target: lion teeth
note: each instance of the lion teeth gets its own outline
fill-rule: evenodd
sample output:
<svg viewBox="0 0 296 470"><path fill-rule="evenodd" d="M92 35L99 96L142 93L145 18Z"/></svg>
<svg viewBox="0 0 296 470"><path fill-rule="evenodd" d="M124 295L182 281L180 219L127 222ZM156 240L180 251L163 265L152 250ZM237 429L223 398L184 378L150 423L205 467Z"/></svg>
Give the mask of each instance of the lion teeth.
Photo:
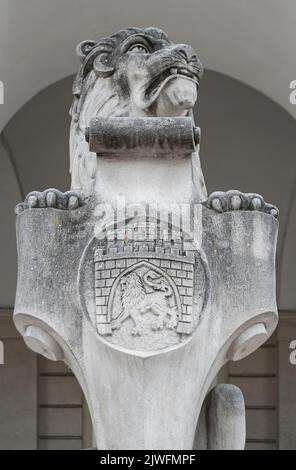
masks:
<svg viewBox="0 0 296 470"><path fill-rule="evenodd" d="M178 73L178 69L176 68L171 68L170 71L171 74L177 74Z"/></svg>

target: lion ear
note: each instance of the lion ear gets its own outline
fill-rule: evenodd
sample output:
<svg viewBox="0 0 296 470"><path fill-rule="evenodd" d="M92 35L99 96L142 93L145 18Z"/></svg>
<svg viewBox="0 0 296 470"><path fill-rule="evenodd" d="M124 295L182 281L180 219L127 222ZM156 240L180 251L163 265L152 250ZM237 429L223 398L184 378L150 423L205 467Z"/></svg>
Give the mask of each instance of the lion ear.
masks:
<svg viewBox="0 0 296 470"><path fill-rule="evenodd" d="M95 71L100 77L105 78L113 74L114 70L115 70L113 66L110 62L111 62L111 58L112 56L110 52L101 52L95 59L93 65L93 67Z"/></svg>
<svg viewBox="0 0 296 470"><path fill-rule="evenodd" d="M90 40L84 40L77 45L76 49L76 53L82 62L85 58L97 44L96 41Z"/></svg>

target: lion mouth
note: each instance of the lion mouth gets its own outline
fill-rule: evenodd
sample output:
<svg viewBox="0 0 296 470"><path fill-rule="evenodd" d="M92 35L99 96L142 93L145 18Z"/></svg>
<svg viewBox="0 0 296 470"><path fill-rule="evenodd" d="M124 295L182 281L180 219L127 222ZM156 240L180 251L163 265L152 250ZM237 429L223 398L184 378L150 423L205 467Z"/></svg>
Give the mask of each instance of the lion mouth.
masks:
<svg viewBox="0 0 296 470"><path fill-rule="evenodd" d="M165 85L171 80L180 77L187 79L193 82L197 86L199 85L199 81L196 75L188 69L184 67L171 67L158 74L155 78L151 80L147 88L146 89L144 99L145 97L146 107L149 108L153 104L158 97Z"/></svg>

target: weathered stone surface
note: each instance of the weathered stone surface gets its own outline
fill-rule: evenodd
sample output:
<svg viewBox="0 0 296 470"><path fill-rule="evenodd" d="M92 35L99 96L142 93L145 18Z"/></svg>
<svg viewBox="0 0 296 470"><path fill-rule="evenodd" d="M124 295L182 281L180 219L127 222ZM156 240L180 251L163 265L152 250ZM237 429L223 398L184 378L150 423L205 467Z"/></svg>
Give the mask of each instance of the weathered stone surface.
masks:
<svg viewBox="0 0 296 470"><path fill-rule="evenodd" d="M253 352L270 336L277 323L277 310L275 296L275 255L278 224L276 207L266 203L260 195L236 191L213 193L208 199L199 159L200 134L191 117L203 66L190 46L173 44L162 31L155 28L130 28L98 41L84 41L76 49L83 63L74 83L70 142L72 191L64 193L51 189L41 193L33 191L17 209L17 230L19 263L14 322L30 348L54 360L63 359L76 375L88 402L99 449L192 449L202 404L208 407L209 419L202 429L203 436L198 445L210 448L244 448L243 402L240 393L226 386L214 388L205 402L220 369L228 360L238 360ZM237 430L236 436L226 429Z"/></svg>
<svg viewBox="0 0 296 470"><path fill-rule="evenodd" d="M244 448L246 435L245 410L245 405L243 395L239 388L233 385L219 384L209 394L207 401L208 438L208 450L236 450Z"/></svg>
<svg viewBox="0 0 296 470"><path fill-rule="evenodd" d="M64 352L64 359L76 374L89 401L99 448L188 448L192 445L200 408L206 393L217 372L228 359L236 358L235 344L255 325L261 325L264 334L239 345L240 357L247 355L263 343L275 327L277 319L275 297L274 263L277 222L273 217L257 212L237 212L218 215L207 209L202 209L203 234L200 247L194 256L203 257L205 275L193 280L193 315L191 331L178 333L178 328L153 330L151 324L155 317L153 312L137 313L137 320L142 327L141 336L133 336L134 323L131 317L127 317L116 332L101 329L102 324L98 317L95 293L96 277L95 265L104 257L97 250L102 250L106 241L97 240L93 234L93 225L85 207L74 212L58 211L53 209L25 211L18 218L19 274L15 313L15 321L23 335L32 323L50 334ZM151 258L139 250L136 259L133 252L113 253L113 260L106 253L104 271L111 271L101 278L106 283L114 269L118 279L125 271L128 260L159 260L168 267L169 255ZM111 286L100 299L104 299L105 307L112 306ZM188 268L179 270L180 280L186 280L185 273L192 273ZM112 419L122 412L122 418L113 429ZM128 269L135 274L137 264L132 264ZM194 272L198 274L199 263L195 261Z"/></svg>
<svg viewBox="0 0 296 470"><path fill-rule="evenodd" d="M195 127L192 118L184 117L158 118L130 117L96 118L91 120L88 135L90 150L97 153L98 162L94 195L98 201L114 204L119 195L124 198L127 204L142 204L153 203L165 207L177 204L199 202L205 198L205 189L197 152L199 137L199 129Z"/></svg>

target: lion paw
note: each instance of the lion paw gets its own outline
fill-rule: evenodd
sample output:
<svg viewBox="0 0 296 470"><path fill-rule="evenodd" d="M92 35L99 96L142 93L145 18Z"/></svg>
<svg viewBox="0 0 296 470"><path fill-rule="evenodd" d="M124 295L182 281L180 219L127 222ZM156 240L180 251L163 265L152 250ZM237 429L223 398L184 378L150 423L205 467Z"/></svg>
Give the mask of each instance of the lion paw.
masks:
<svg viewBox="0 0 296 470"><path fill-rule="evenodd" d="M40 208L54 208L62 210L74 210L86 204L86 199L81 193L74 191L68 191L64 193L56 189L49 189L42 192L34 191L29 193L26 197L24 202L17 205L15 209L16 216L22 212L29 209Z"/></svg>
<svg viewBox="0 0 296 470"><path fill-rule="evenodd" d="M279 211L278 208L270 204L266 203L261 195L254 193L243 193L239 191L235 190L231 190L226 192L219 192L221 191L214 192L209 196L207 201L204 203L205 207L209 208L221 213L223 212L243 210L246 211L259 211L271 215L276 218L278 218Z"/></svg>
<svg viewBox="0 0 296 470"><path fill-rule="evenodd" d="M175 320L170 320L168 323L167 321L166 328L171 330L176 328L177 325L177 321Z"/></svg>
<svg viewBox="0 0 296 470"><path fill-rule="evenodd" d="M159 330L163 329L164 325L163 321L161 320L156 320L151 323L151 327L153 331Z"/></svg>
<svg viewBox="0 0 296 470"><path fill-rule="evenodd" d="M131 334L134 336L141 336L143 332L143 328L141 326L137 325L138 326L133 327L131 331Z"/></svg>

